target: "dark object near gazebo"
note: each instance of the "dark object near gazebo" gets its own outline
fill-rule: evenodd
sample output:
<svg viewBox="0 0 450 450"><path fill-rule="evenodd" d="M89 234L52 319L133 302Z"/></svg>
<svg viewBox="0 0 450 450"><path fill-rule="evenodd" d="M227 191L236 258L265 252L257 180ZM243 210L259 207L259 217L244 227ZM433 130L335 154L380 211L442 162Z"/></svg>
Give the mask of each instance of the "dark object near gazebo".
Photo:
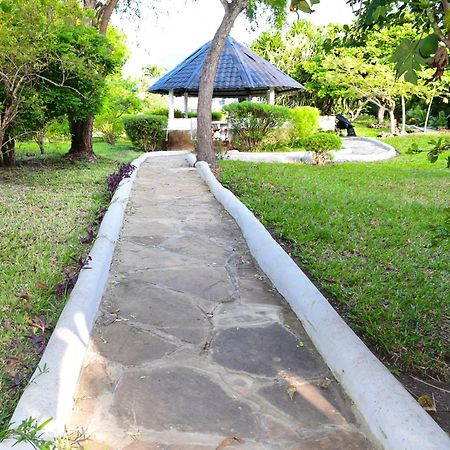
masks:
<svg viewBox="0 0 450 450"><path fill-rule="evenodd" d="M356 137L356 133L353 125L350 121L340 114L337 114L336 117L337 121L336 128L340 130L347 130L347 136L352 137Z"/></svg>
<svg viewBox="0 0 450 450"><path fill-rule="evenodd" d="M270 100L274 99L275 93L279 93L305 89L302 85L232 38L228 37L218 67L214 90L214 97L225 98L242 98L269 94ZM149 88L147 92L163 94L172 94L176 96L186 95L192 97L198 97L200 79L203 65L212 42L208 42Z"/></svg>

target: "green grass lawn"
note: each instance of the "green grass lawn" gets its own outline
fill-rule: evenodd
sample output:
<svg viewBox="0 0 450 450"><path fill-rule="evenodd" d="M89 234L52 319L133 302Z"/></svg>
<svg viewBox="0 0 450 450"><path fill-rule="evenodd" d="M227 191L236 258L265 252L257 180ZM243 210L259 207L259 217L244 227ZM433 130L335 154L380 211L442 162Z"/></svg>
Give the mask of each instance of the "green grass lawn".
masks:
<svg viewBox="0 0 450 450"><path fill-rule="evenodd" d="M403 156L384 163L349 163L322 167L297 164L252 163L221 161L223 184L228 187L280 238L290 243L290 251L318 286L322 288L353 329L385 360L394 372L404 370L444 378L448 369L449 329L449 298L448 294L449 248L447 239L434 248L431 244L436 233L434 227L443 227L449 191L449 173L443 159L432 166L422 154ZM404 148L404 138L393 138L389 141L398 148Z"/></svg>
<svg viewBox="0 0 450 450"><path fill-rule="evenodd" d="M87 255L91 245L83 245L79 239L87 235L87 227L93 220L99 208L109 202L107 193L105 177L117 169L117 161L129 162L141 154L132 150L125 141L113 147L103 143L95 143L95 151L100 160L97 164L67 162L62 156L68 149L67 143L48 145L49 152L41 157L35 143L20 143L17 154L18 164L16 168L0 170L0 406L0 429L10 416L28 378L34 370L41 355L39 349L41 343L36 336L33 343L30 336L42 334L38 325L44 321L48 324L47 337L55 324L67 298L57 298L54 294L54 287L64 279L64 270L69 266L74 266L74 259Z"/></svg>

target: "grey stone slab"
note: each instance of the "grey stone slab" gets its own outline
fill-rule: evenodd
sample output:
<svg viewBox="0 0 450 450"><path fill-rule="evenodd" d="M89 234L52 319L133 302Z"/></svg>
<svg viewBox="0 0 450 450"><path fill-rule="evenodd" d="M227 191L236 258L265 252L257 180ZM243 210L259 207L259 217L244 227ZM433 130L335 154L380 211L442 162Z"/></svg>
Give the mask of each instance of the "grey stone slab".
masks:
<svg viewBox="0 0 450 450"><path fill-rule="evenodd" d="M323 363L316 353L315 355L307 349L298 345L298 338L278 323L268 326L253 328L232 328L219 332L211 347L214 360L218 363L233 370L242 371L254 374L275 377L279 375L281 370L300 374L305 378L315 377L323 373L325 369Z"/></svg>
<svg viewBox="0 0 450 450"><path fill-rule="evenodd" d="M137 366L144 363L158 359L177 348L167 342L149 332L135 327L124 322L115 322L107 326L96 327L93 337L98 353L109 360L128 366Z"/></svg>
<svg viewBox="0 0 450 450"><path fill-rule="evenodd" d="M158 286L168 288L180 293L184 292L189 295L215 302L225 302L231 300L233 292L232 286L230 284L227 271L223 266L216 265L206 266L203 265L198 268L194 266L185 268L178 268L167 270L147 272L147 280L152 283Z"/></svg>
<svg viewBox="0 0 450 450"><path fill-rule="evenodd" d="M172 429L185 432L216 433L231 435L252 436L257 432L258 428L256 420L249 406L236 399L229 397L222 388L208 377L189 368L175 367L163 370L145 371L125 375L117 387L114 406L124 421L131 421L135 420L138 426L157 431ZM155 412L149 415L149 408Z"/></svg>

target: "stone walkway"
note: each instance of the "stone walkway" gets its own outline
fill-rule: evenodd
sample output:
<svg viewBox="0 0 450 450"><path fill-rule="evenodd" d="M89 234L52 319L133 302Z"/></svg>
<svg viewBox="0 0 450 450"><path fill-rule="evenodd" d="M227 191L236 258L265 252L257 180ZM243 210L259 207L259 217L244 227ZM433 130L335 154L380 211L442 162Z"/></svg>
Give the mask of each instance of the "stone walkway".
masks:
<svg viewBox="0 0 450 450"><path fill-rule="evenodd" d="M296 317L254 263L236 224L212 196L194 169L188 168L183 156L169 155L151 158L142 165L135 182L121 239L116 250L107 290L96 323L80 380L74 410L67 430L82 430L89 439L83 443L85 449L249 449L362 450L372 448L356 424L350 403L315 350Z"/></svg>

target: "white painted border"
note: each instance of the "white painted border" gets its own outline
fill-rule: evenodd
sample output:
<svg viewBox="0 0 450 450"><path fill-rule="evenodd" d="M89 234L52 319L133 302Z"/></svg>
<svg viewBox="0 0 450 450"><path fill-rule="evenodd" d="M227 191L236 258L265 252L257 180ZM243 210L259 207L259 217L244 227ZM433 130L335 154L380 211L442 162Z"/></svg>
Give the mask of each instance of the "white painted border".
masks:
<svg viewBox="0 0 450 450"><path fill-rule="evenodd" d="M205 162L196 162L195 156L191 154L186 157L189 164L195 166L215 197L233 217L240 227L254 258L281 294L289 303L323 358L354 403L376 442L387 450L444 450L450 448L450 441L446 434L420 406L389 371L370 351L331 306L325 298L251 212L228 190L218 182Z"/></svg>
<svg viewBox="0 0 450 450"><path fill-rule="evenodd" d="M153 152L143 154L132 162L136 169L131 176L121 182L102 221L97 237L89 255L91 259L87 269L82 270L53 332L37 369L32 378L33 382L28 385L19 401L11 420L13 428L29 417L36 419L39 424L52 417L52 421L43 429L43 436L47 439L62 435L71 412L78 379L89 342L90 335L105 288L114 251L122 226L125 212L133 182L142 163L149 157L165 155L169 152ZM29 444L16 444L13 440L0 442L0 450L22 450L35 449ZM48 372L39 376L39 368L48 367ZM185 154L188 152L180 151L169 154Z"/></svg>
<svg viewBox="0 0 450 450"><path fill-rule="evenodd" d="M383 161L395 158L398 154L395 148L386 143L371 138L361 137L349 138L345 137L343 140L343 146L342 150L336 151L330 151L333 161L338 163L347 162L376 162ZM236 160L254 162L266 162L289 163L299 162L312 163L311 151L275 152L240 152L236 150L232 150L225 154L224 159L231 160ZM363 154L353 153L352 149L346 148L346 141L357 140L372 143L381 150L370 154Z"/></svg>

